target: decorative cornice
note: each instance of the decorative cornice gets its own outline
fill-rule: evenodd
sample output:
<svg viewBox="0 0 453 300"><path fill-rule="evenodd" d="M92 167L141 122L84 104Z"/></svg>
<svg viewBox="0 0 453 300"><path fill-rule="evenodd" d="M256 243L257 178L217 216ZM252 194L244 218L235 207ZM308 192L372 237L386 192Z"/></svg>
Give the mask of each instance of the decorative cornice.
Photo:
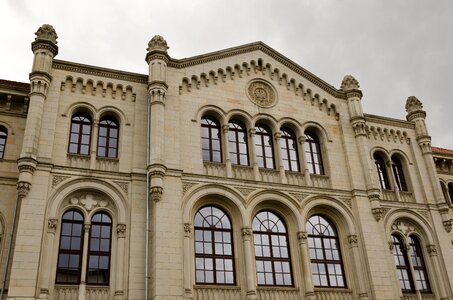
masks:
<svg viewBox="0 0 453 300"><path fill-rule="evenodd" d="M400 127L410 129L415 129L415 127L414 123L404 120L374 115L365 113L364 116L367 123L373 123L385 125L389 126Z"/></svg>

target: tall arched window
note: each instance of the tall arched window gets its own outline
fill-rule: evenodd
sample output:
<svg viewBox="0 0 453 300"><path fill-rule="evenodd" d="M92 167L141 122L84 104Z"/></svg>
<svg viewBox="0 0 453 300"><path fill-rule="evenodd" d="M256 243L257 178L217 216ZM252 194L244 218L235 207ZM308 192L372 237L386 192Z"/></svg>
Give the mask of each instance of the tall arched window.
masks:
<svg viewBox="0 0 453 300"><path fill-rule="evenodd" d="M418 238L414 236L409 236L409 241L410 255L415 275L414 277L421 292L430 292L431 290L426 269L422 251Z"/></svg>
<svg viewBox="0 0 453 300"><path fill-rule="evenodd" d="M399 190L402 191L408 191L402 164L399 158L398 158L394 156L392 158L392 168L395 179Z"/></svg>
<svg viewBox="0 0 453 300"><path fill-rule="evenodd" d="M205 206L199 210L195 216L194 226L195 238L195 263L196 283L203 284L221 284L230 285L235 284L233 247L232 227L229 217L219 208L212 206Z"/></svg>
<svg viewBox="0 0 453 300"><path fill-rule="evenodd" d="M283 165L285 170L294 171L298 172L300 170L299 165L297 147L297 143L296 136L292 130L288 128L281 128L281 135L280 144L281 148L282 158Z"/></svg>
<svg viewBox="0 0 453 300"><path fill-rule="evenodd" d="M257 213L253 221L253 229L257 279L258 285L293 286L292 275L292 270L291 265L287 231L282 219L271 211L262 211Z"/></svg>
<svg viewBox="0 0 453 300"><path fill-rule="evenodd" d="M394 259L396 266L400 285L402 292L414 292L415 290L411 272L410 271L410 267L407 252L402 241L400 237L396 235L392 235L393 247L393 253Z"/></svg>
<svg viewBox="0 0 453 300"><path fill-rule="evenodd" d="M220 124L216 119L210 116L206 116L201 119L201 132L202 152L202 156L204 161L218 162L222 162L221 139Z"/></svg>
<svg viewBox="0 0 453 300"><path fill-rule="evenodd" d="M305 131L305 150L307 165L310 173L323 175L325 174L323 166L321 151L320 142L317 135L310 131Z"/></svg>
<svg viewBox="0 0 453 300"><path fill-rule="evenodd" d="M97 152L97 156L102 157L117 158L118 142L118 138L119 128L118 123L116 119L111 117L105 117L100 120L99 124L98 145Z"/></svg>
<svg viewBox="0 0 453 300"><path fill-rule="evenodd" d="M256 152L256 156L257 162L259 167L273 169L274 167L273 148L272 133L270 129L266 125L262 124L257 124L256 127L255 142Z"/></svg>
<svg viewBox="0 0 453 300"><path fill-rule="evenodd" d="M90 147L91 133L91 129L92 123L91 118L87 115L83 113L77 113L72 116L71 122L71 127L69 143L69 153L85 155L89 155Z"/></svg>
<svg viewBox="0 0 453 300"><path fill-rule="evenodd" d="M112 221L109 215L104 212L99 212L92 216L91 222L90 237L88 254L87 277L86 284L107 285L109 284L110 268L111 241L112 227Z"/></svg>
<svg viewBox="0 0 453 300"><path fill-rule="evenodd" d="M448 183L448 192L450 199L452 205L453 203L453 182L449 182L451 183Z"/></svg>
<svg viewBox="0 0 453 300"><path fill-rule="evenodd" d="M6 141L8 133L6 129L2 126L0 126L0 159L3 159L4 157L5 148L6 144Z"/></svg>
<svg viewBox="0 0 453 300"><path fill-rule="evenodd" d="M338 236L335 228L331 222L324 217L319 215L313 215L308 221L307 225L308 241L310 254L313 284L317 287L329 287L342 288L346 287L344 272Z"/></svg>
<svg viewBox="0 0 453 300"><path fill-rule="evenodd" d="M75 210L68 210L62 217L60 239L57 267L56 278L56 283L65 284L79 284L80 278L82 260L83 250L83 233L84 219L82 214Z"/></svg>
<svg viewBox="0 0 453 300"><path fill-rule="evenodd" d="M232 164L241 165L249 165L248 155L247 138L247 131L245 125L241 122L236 120L232 120L229 124L228 138L229 146L230 159Z"/></svg>
<svg viewBox="0 0 453 300"><path fill-rule="evenodd" d="M384 159L378 154L374 154L374 159L378 177L381 189L390 189L390 187L386 168Z"/></svg>
<svg viewBox="0 0 453 300"><path fill-rule="evenodd" d="M448 203L450 202L448 192L447 193L447 188L445 184L441 181L440 184L443 195L446 202Z"/></svg>

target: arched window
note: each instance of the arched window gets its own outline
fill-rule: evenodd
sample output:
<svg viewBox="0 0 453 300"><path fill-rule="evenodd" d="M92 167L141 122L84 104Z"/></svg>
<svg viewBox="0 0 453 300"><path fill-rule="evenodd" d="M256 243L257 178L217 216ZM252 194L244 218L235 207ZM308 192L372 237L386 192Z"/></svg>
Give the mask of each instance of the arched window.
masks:
<svg viewBox="0 0 453 300"><path fill-rule="evenodd" d="M283 165L285 170L294 171L298 172L300 170L299 166L297 146L297 142L296 137L294 133L291 129L287 128L281 128L281 135L280 144L281 148Z"/></svg>
<svg viewBox="0 0 453 300"><path fill-rule="evenodd" d="M448 203L450 202L449 200L449 196L448 194L446 185L441 181L440 180L440 184L443 195L446 202Z"/></svg>
<svg viewBox="0 0 453 300"><path fill-rule="evenodd" d="M62 217L60 239L58 258L56 278L56 283L65 284L79 284L80 278L83 249L83 233L84 219L82 214L75 210L68 210Z"/></svg>
<svg viewBox="0 0 453 300"><path fill-rule="evenodd" d="M401 289L404 292L415 292L411 271L410 273L410 267L407 252L402 241L398 235L392 235L393 247L393 253L394 259L396 266L399 280Z"/></svg>
<svg viewBox="0 0 453 300"><path fill-rule="evenodd" d="M322 216L318 215L313 215L308 221L307 225L308 241L310 254L313 284L317 287L329 287L342 288L346 287L344 272L338 236L335 228L331 222Z"/></svg>
<svg viewBox="0 0 453 300"><path fill-rule="evenodd" d="M450 200L453 205L453 182L449 182L451 183L448 183L448 192L450 199Z"/></svg>
<svg viewBox="0 0 453 300"><path fill-rule="evenodd" d="M386 190L390 189L390 187L386 168L385 163L385 162L381 156L377 154L374 154L374 156L375 164L379 181L381 189L386 189Z"/></svg>
<svg viewBox="0 0 453 300"><path fill-rule="evenodd" d="M273 148L272 133L270 129L266 125L262 124L257 124L256 127L255 142L256 152L256 156L257 162L259 167L274 169Z"/></svg>
<svg viewBox="0 0 453 300"><path fill-rule="evenodd" d="M323 166L320 143L317 135L310 131L305 131L305 150L307 165L310 173L315 174L323 175L325 174Z"/></svg>
<svg viewBox="0 0 453 300"><path fill-rule="evenodd" d="M5 148L6 144L6 141L8 133L6 129L2 126L0 126L0 159L3 159L4 157Z"/></svg>
<svg viewBox="0 0 453 300"><path fill-rule="evenodd" d="M99 123L98 145L97 152L97 156L102 157L115 158L117 157L118 143L118 138L119 128L117 120L111 117L107 117L101 119Z"/></svg>
<svg viewBox="0 0 453 300"><path fill-rule="evenodd" d="M110 265L112 221L108 213L100 212L94 215L91 220L90 237L88 253L87 277L86 284L103 285L109 285Z"/></svg>
<svg viewBox="0 0 453 300"><path fill-rule="evenodd" d="M286 227L282 220L275 213L268 211L262 211L257 213L253 221L254 249L255 249L256 267L258 285L277 286L293 286L292 276L292 272L288 242L288 237Z"/></svg>
<svg viewBox="0 0 453 300"><path fill-rule="evenodd" d="M231 285L235 284L232 228L230 220L226 214L219 208L212 206L205 206L199 210L195 216L194 226L195 238L195 263L196 283L201 284L220 284Z"/></svg>
<svg viewBox="0 0 453 300"><path fill-rule="evenodd" d="M91 119L88 115L81 113L77 113L72 116L71 122L71 127L69 143L69 153L85 155L89 155L90 147L91 133L91 129L92 123Z"/></svg>
<svg viewBox="0 0 453 300"><path fill-rule="evenodd" d="M248 155L247 138L247 131L245 126L241 121L234 120L229 123L228 137L230 158L232 164L241 165L249 165Z"/></svg>
<svg viewBox="0 0 453 300"><path fill-rule="evenodd" d="M429 292L431 291L429 282L422 251L419 241L415 236L409 236L409 242L410 254L413 267L415 274L415 279L419 288L421 292Z"/></svg>
<svg viewBox="0 0 453 300"><path fill-rule="evenodd" d="M209 116L206 116L201 119L201 128L202 156L204 161L218 162L222 162L221 141L220 123L214 118Z"/></svg>
<svg viewBox="0 0 453 300"><path fill-rule="evenodd" d="M402 191L408 191L408 190L405 178L402 164L399 158L398 158L394 156L392 158L392 167L394 176L399 190Z"/></svg>

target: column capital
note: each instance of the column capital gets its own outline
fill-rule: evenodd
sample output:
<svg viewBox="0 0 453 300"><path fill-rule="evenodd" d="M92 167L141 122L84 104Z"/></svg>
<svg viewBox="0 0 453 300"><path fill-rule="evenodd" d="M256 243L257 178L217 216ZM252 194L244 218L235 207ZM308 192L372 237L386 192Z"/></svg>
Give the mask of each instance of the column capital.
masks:
<svg viewBox="0 0 453 300"><path fill-rule="evenodd" d="M27 196L29 191L31 187L31 183L23 181L19 181L17 184L17 190L19 198L23 198Z"/></svg>
<svg viewBox="0 0 453 300"><path fill-rule="evenodd" d="M437 254L437 249L436 245L432 244L430 244L426 246L427 251L430 256L436 256Z"/></svg>
<svg viewBox="0 0 453 300"><path fill-rule="evenodd" d="M48 227L47 232L50 233L55 234L58 223L58 219L53 218L49 218L48 221Z"/></svg>
<svg viewBox="0 0 453 300"><path fill-rule="evenodd" d="M227 132L228 134L229 128L229 124L226 124L222 125L222 132L226 134Z"/></svg>
<svg viewBox="0 0 453 300"><path fill-rule="evenodd" d="M308 233L305 231L300 231L298 232L297 233L297 238L299 242L305 243L307 241L308 237Z"/></svg>
<svg viewBox="0 0 453 300"><path fill-rule="evenodd" d="M250 128L249 131L248 130L250 136L254 136L256 133L256 128Z"/></svg>
<svg viewBox="0 0 453 300"><path fill-rule="evenodd" d="M348 235L347 237L349 245L353 247L357 247L358 245L358 239L357 235L353 234L352 235Z"/></svg>
<svg viewBox="0 0 453 300"><path fill-rule="evenodd" d="M241 230L242 236L244 241L249 241L251 240L251 236L253 233L253 231L251 227L243 227Z"/></svg>
<svg viewBox="0 0 453 300"><path fill-rule="evenodd" d="M183 226L184 232L184 236L186 237L190 237L192 230L192 224L190 223L184 223L184 228Z"/></svg>
<svg viewBox="0 0 453 300"><path fill-rule="evenodd" d="M87 233L89 231L91 227L91 223L84 223L84 229Z"/></svg>
<svg viewBox="0 0 453 300"><path fill-rule="evenodd" d="M125 238L126 234L126 224L119 223L118 225L117 223L117 237L120 238Z"/></svg>
<svg viewBox="0 0 453 300"><path fill-rule="evenodd" d="M275 132L274 135L274 139L277 141L281 139L281 132L279 131L277 132Z"/></svg>

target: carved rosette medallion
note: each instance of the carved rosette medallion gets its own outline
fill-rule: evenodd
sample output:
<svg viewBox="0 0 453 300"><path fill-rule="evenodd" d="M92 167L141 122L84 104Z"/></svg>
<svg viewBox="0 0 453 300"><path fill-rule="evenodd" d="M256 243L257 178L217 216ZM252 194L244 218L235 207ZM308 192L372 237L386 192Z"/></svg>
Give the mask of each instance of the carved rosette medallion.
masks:
<svg viewBox="0 0 453 300"><path fill-rule="evenodd" d="M272 107L276 104L277 100L276 93L272 86L268 83L262 80L253 80L248 84L247 91L247 95L252 102L261 107L266 108Z"/></svg>

